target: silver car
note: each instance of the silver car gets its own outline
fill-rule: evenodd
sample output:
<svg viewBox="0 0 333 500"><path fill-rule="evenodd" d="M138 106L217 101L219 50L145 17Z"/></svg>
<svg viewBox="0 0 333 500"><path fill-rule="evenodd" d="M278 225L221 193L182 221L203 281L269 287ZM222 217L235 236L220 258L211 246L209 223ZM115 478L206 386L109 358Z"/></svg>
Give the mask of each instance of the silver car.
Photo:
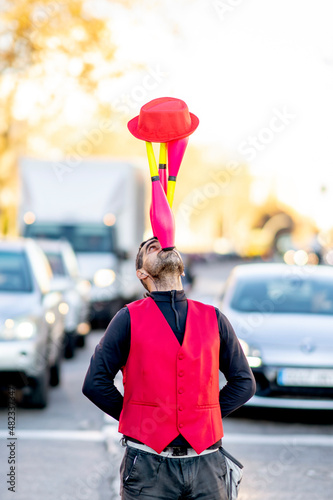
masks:
<svg viewBox="0 0 333 500"><path fill-rule="evenodd" d="M333 409L333 269L328 266L291 266L283 264L246 264L235 267L228 278L220 307L233 326L253 371L257 385L257 393L247 404L251 406L303 409Z"/></svg>
<svg viewBox="0 0 333 500"><path fill-rule="evenodd" d="M36 240L43 250L50 264L53 274L52 288L61 291L67 305L64 310L65 314L65 358L72 358L74 354L76 345L83 346L85 342L85 337L90 331L89 315L90 303L90 291L91 285L89 281L82 279L79 275L78 264L76 256L70 243L62 240L43 240Z"/></svg>
<svg viewBox="0 0 333 500"><path fill-rule="evenodd" d="M22 403L27 406L43 408L47 405L49 384L56 386L60 380L60 365L63 354L64 326L64 317L61 312L64 302L60 293L51 290L52 271L42 250L33 240L20 238L15 240L0 240L0 386L2 390L8 390L9 386L13 385L22 390Z"/></svg>

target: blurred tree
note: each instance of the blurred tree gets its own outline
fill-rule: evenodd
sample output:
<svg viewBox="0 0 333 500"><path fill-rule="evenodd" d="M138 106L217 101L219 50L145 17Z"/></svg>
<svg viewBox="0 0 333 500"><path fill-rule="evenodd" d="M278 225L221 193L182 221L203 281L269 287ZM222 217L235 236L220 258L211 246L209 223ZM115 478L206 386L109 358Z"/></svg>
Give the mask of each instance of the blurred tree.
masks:
<svg viewBox="0 0 333 500"><path fill-rule="evenodd" d="M2 106L1 129L9 141L14 138L22 141L22 127L17 127L17 135L13 129L15 122L26 123L31 127L38 126L41 122L56 121L58 117L64 119L64 123L70 126L82 122L82 116L90 117L97 109L98 103L92 99L104 78L117 77L118 73L113 64L115 49L107 21L94 18L92 12L88 11L83 0L67 0L63 2L48 0L18 0L14 2L4 2L0 16L0 79Z"/></svg>
<svg viewBox="0 0 333 500"><path fill-rule="evenodd" d="M114 62L115 47L112 41L112 34L108 24L108 20L94 17L93 6L83 0L15 0L15 2L3 0L0 7L0 186L15 190L15 155L38 152L50 158L60 154L70 144L77 141L79 125L84 127L96 119L108 116L109 122L104 124L103 133L111 126L110 117L110 104L101 103L97 97L103 81L117 77L120 73ZM13 197L8 196L8 191L4 201L0 193L0 213L2 229L11 232L7 220Z"/></svg>

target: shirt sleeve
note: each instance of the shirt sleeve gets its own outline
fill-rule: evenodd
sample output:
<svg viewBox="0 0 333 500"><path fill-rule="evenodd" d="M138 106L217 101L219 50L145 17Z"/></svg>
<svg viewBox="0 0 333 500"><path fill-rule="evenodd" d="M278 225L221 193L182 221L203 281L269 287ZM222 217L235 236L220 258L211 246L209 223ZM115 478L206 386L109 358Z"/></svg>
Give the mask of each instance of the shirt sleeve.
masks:
<svg viewBox="0 0 333 500"><path fill-rule="evenodd" d="M220 370L224 375L228 383L220 390L219 399L221 409L222 417L225 417L244 404L255 394L256 386L255 380L253 374L246 357L236 335L232 326L226 316L216 308L217 317L220 337L220 356L219 358Z"/></svg>
<svg viewBox="0 0 333 500"><path fill-rule="evenodd" d="M127 307L124 307L116 314L109 324L103 336L96 347L86 374L82 389L83 394L99 408L112 417L118 420L123 406L123 397L114 384L114 379L119 370L125 365L129 354L130 344L130 315Z"/></svg>

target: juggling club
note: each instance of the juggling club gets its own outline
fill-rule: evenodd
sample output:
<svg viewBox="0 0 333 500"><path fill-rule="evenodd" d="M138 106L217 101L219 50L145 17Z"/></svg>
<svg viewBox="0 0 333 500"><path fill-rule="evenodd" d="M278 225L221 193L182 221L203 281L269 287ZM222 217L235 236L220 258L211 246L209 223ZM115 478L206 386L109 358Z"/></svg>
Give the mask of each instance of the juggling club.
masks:
<svg viewBox="0 0 333 500"><path fill-rule="evenodd" d="M167 197L170 207L172 207L174 196L176 180L183 157L188 143L188 137L168 142L167 150L168 152L168 174L169 172L167 191Z"/></svg>
<svg viewBox="0 0 333 500"><path fill-rule="evenodd" d="M146 143L147 152L152 183L152 200L150 210L150 218L154 236L158 239L163 250L171 249L175 247L174 241L175 237L175 226L174 217L158 175L158 171L152 145L151 141Z"/></svg>
<svg viewBox="0 0 333 500"><path fill-rule="evenodd" d="M167 160L167 144L165 143L161 143L160 145L159 166L159 177L165 193L167 193L167 164L166 166Z"/></svg>

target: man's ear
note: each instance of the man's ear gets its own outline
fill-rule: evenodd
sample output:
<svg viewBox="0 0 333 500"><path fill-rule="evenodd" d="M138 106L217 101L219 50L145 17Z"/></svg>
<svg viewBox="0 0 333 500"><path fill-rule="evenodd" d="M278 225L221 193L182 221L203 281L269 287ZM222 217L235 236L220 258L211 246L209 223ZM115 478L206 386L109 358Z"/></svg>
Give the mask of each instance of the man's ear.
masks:
<svg viewBox="0 0 333 500"><path fill-rule="evenodd" d="M142 269L138 269L136 272L136 276L137 276L139 280L144 280L148 278L148 275L145 273L144 273Z"/></svg>
<svg viewBox="0 0 333 500"><path fill-rule="evenodd" d="M180 275L183 276L185 277L185 272L183 271L184 272Z"/></svg>

